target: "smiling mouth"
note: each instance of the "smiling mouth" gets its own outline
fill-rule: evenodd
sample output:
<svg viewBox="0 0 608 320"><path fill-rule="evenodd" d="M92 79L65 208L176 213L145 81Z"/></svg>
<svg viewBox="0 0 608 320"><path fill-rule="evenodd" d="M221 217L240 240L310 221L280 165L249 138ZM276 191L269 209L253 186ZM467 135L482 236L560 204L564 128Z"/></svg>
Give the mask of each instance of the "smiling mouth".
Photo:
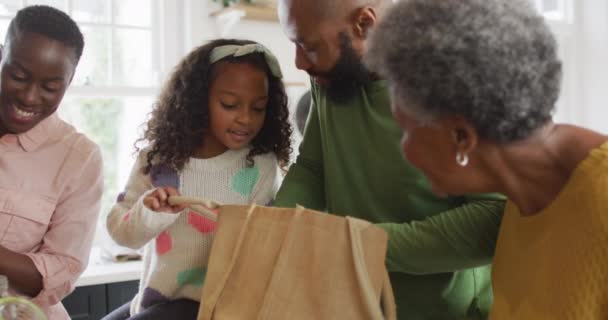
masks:
<svg viewBox="0 0 608 320"><path fill-rule="evenodd" d="M247 131L237 130L228 130L228 132L239 137L245 138L249 136L251 134Z"/></svg>
<svg viewBox="0 0 608 320"><path fill-rule="evenodd" d="M28 120L33 118L41 114L41 112L30 111L19 107L17 105L13 104L11 106L15 114L19 119L24 120Z"/></svg>
<svg viewBox="0 0 608 320"><path fill-rule="evenodd" d="M237 143L239 143L239 144L248 142L252 134L248 131L240 130L228 130L228 133L232 136L232 140Z"/></svg>

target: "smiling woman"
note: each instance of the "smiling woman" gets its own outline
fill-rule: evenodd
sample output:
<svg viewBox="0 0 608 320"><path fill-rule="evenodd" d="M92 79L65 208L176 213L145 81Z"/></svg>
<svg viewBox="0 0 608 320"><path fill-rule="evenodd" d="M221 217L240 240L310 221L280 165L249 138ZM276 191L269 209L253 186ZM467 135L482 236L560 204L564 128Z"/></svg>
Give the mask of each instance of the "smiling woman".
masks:
<svg viewBox="0 0 608 320"><path fill-rule="evenodd" d="M10 294L25 294L43 308L49 319L69 319L60 302L71 290L76 280L86 267L94 233L103 187L101 154L98 146L58 117L55 113L73 77L84 46L83 36L75 22L63 12L48 6L30 6L19 11L9 26L0 60L0 227L0 273L8 277Z"/></svg>
<svg viewBox="0 0 608 320"><path fill-rule="evenodd" d="M1 73L0 116L2 124L0 133L22 133L31 129L41 121L56 111L73 76L79 56L72 47L68 47L61 42L35 32L12 30L5 46L2 51Z"/></svg>
<svg viewBox="0 0 608 320"><path fill-rule="evenodd" d="M166 24L160 25L158 11L175 12L180 4L169 0L108 0L100 1L78 0L32 0L22 1L0 0L0 44L4 38L10 21L23 4L33 4L46 3L69 14L79 26L86 43L76 71L57 112L60 117L99 145L104 159L104 193L102 199L102 213L108 212L128 176L131 165L134 161L133 144L139 134L139 125L143 123L152 106L153 100L158 91L159 79L163 72L171 67L179 54L179 49L164 37L175 39L184 25L176 15L167 14L161 18ZM104 246L111 241L104 233L103 213L99 220L94 245ZM115 248L122 252L125 248Z"/></svg>

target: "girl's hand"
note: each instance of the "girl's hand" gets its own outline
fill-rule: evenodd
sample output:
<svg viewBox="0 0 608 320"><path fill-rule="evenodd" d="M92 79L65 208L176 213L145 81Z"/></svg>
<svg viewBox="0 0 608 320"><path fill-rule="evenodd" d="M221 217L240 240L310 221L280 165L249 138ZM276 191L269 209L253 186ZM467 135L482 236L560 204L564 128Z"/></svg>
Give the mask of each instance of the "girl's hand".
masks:
<svg viewBox="0 0 608 320"><path fill-rule="evenodd" d="M183 210L186 207L182 205L177 205L173 206L168 203L169 196L179 196L179 191L172 187L158 187L151 193L143 199L143 204L149 209L155 211L175 214Z"/></svg>

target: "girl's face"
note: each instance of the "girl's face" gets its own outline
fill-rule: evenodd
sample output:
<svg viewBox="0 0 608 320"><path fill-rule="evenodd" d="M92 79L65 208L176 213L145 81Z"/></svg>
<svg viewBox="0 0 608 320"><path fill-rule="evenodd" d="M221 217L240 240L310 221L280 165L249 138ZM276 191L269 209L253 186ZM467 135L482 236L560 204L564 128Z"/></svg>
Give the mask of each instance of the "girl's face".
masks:
<svg viewBox="0 0 608 320"><path fill-rule="evenodd" d="M215 78L210 88L209 101L209 129L204 138L203 157L212 157L220 154L229 149L235 150L248 146L260 131L264 124L268 99L268 80L265 72L247 63L226 63L218 62L214 67Z"/></svg>

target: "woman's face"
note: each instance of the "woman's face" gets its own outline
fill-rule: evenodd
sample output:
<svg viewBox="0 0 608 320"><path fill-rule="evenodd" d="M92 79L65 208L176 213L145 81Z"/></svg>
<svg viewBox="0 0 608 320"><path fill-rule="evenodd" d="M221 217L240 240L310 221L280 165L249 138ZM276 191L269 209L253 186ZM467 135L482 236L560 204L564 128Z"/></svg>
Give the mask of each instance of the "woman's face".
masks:
<svg viewBox="0 0 608 320"><path fill-rule="evenodd" d="M76 66L75 50L60 42L36 33L26 32L14 37L10 37L2 50L0 66L0 136L5 133L19 134L28 131L54 112L58 107L71 80Z"/></svg>
<svg viewBox="0 0 608 320"><path fill-rule="evenodd" d="M408 161L423 172L429 181L435 194L441 196L457 195L462 194L463 187L466 182L466 175L463 175L463 168L457 164L456 159L458 148L452 127L449 120L441 119L436 120L429 124L424 124L409 114L403 111L399 106L394 104L392 107L393 116L397 121L402 130L401 147L403 154Z"/></svg>

